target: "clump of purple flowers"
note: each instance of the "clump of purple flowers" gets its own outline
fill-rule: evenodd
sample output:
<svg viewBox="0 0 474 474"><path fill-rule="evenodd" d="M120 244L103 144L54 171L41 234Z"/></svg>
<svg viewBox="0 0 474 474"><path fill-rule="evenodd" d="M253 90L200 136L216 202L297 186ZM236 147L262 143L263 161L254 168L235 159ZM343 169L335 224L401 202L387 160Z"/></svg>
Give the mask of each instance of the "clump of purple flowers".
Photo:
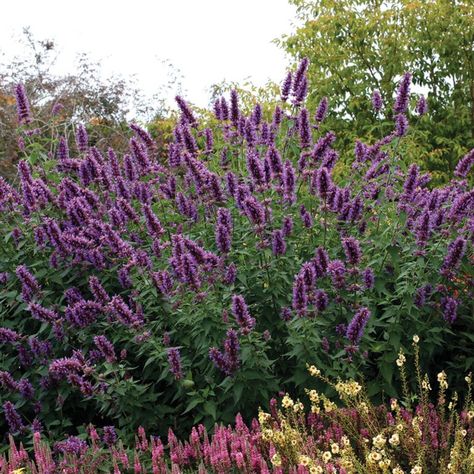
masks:
<svg viewBox="0 0 474 474"><path fill-rule="evenodd" d="M248 416L262 390L286 389L289 371L297 371L312 350L321 350L321 361L331 369L357 362L363 370L376 343L386 349L399 313L408 313L414 325L448 328L463 340L458 346L463 350L474 279L471 272L474 192L470 187L474 156L472 149L457 163L454 179L446 186L434 187L423 163L407 165L403 146L409 130L411 73L404 74L398 86L387 135L354 142L354 161L349 167L342 149L347 136L330 130L327 96L312 107L307 103L309 60L305 58L283 79L281 101L271 108L257 102L249 109L236 90L215 100L212 120L203 119L184 97L175 97L179 111L168 144L154 140L154 131L130 123L122 150L106 149L84 124L75 126L75 146L67 129L47 148L48 170L39 162L25 158L18 163L18 185L0 180L0 211L6 228L0 278L3 325L0 329L0 347L6 355L0 373L0 384L12 401L4 410L12 431L36 418L36 428L50 430L40 405L61 407L67 420L75 419L93 403L120 426L125 422L110 399L125 383L137 400L142 386L171 410L162 412L166 422L180 422L175 407L191 406L206 389L219 412L228 402L227 384L255 383L255 390L242 393L242 409ZM197 459L196 442L182 450L175 438L169 437L173 460ZM19 122L26 126L32 119L23 87L16 88ZM36 133L21 126L21 148L27 153ZM118 450L114 428L105 426L102 442ZM377 118L384 105L380 92L374 91L371 102ZM81 454L81 445L72 437L62 451ZM433 343L441 352L451 336L446 330ZM68 404L74 395L84 401L73 414ZM68 400L56 395L67 383L73 393ZM373 338L363 337L372 313L374 322ZM415 110L420 115L427 113L426 99L420 98ZM260 470L256 457L249 461L248 473ZM124 417L136 421L140 416L128 407ZM220 449L206 447L206 456L215 459ZM136 460L135 472L147 469ZM231 465L224 459L219 471ZM161 410L150 407L153 417ZM141 436L136 451L144 446ZM219 441L229 446L228 437Z"/></svg>

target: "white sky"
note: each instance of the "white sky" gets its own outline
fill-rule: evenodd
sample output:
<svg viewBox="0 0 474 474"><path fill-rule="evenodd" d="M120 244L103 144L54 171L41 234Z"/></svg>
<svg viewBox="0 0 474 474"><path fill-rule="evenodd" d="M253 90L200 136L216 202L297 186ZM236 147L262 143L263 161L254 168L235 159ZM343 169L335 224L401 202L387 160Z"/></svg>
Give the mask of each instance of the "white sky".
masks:
<svg viewBox="0 0 474 474"><path fill-rule="evenodd" d="M29 26L36 39L53 39L59 52L58 71L72 71L76 53L89 52L91 59L100 60L104 73L136 74L139 86L148 93L156 92L160 85L167 82L166 70L161 60L169 60L183 75L182 84L187 99L200 106L207 106L209 85L223 81L241 81L248 76L257 86L269 79L279 82L283 79L287 63L284 53L270 41L282 34L291 32L295 9L285 0L79 0L2 0L2 26L0 30L0 50L9 54L22 53L18 40L24 27Z"/></svg>

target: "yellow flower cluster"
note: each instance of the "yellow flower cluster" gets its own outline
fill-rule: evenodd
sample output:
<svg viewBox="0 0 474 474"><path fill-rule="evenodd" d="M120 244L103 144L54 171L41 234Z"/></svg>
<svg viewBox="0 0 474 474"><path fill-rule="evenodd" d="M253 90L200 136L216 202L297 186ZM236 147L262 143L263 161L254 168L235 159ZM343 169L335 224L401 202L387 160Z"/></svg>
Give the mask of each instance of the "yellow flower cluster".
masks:
<svg viewBox="0 0 474 474"><path fill-rule="evenodd" d="M445 390L448 388L447 377L446 373L443 371L439 373L438 372L437 379L441 388Z"/></svg>
<svg viewBox="0 0 474 474"><path fill-rule="evenodd" d="M309 374L315 377L320 375L321 373L322 372L318 369L313 365L308 367Z"/></svg>
<svg viewBox="0 0 474 474"><path fill-rule="evenodd" d="M409 423L402 415L402 405L410 399L408 389L404 391L405 402L401 403L395 398L390 400L391 416L395 423L388 425L378 419L376 409L365 395L362 385L352 379L332 381L321 374L320 370L313 366L307 365L309 373L327 383L336 390L342 402L348 407L356 410L361 418L361 424L367 427L366 434L353 440L358 451L353 450L348 437L344 435L339 442L329 441L329 445L320 446L307 441L313 434L302 420L303 404L298 400L293 400L287 393L282 400L282 410L278 415L278 423L269 413L259 412L259 419L262 429L262 440L272 444L276 452L271 458L272 466L285 468L297 465L305 466L310 474L324 474L332 471L334 465L340 466L349 474L364 472L372 474L426 474L433 466L422 438L422 430L430 413L418 410ZM453 431L454 437L450 452L445 453L437 467L444 474L474 474L474 441L470 435L474 422L474 409L470 387L464 409L465 417L461 420L457 412L452 411ZM353 419L322 393L312 389L306 391L311 404L311 411L330 421L336 419L341 426L348 429L347 433L354 433ZM418 364L417 356L415 351L415 363L421 400L427 400L432 389L427 375L422 376ZM438 374L437 379L440 386L440 399L444 405L444 392L448 387L448 376L443 370ZM406 374L405 366L406 358L401 350L396 361L402 375ZM451 399L450 409L454 410L459 399L455 392ZM399 464L408 453L411 464L404 468ZM415 335L412 340L416 352L418 348L419 337ZM470 385L472 381L472 374L467 374L466 381Z"/></svg>
<svg viewBox="0 0 474 474"><path fill-rule="evenodd" d="M396 361L396 363L398 367L402 367L406 361L406 358L403 352L400 350L398 358Z"/></svg>
<svg viewBox="0 0 474 474"><path fill-rule="evenodd" d="M390 467L392 463L391 459L387 457L385 450L378 451L374 450L369 453L367 457L368 463L372 465L376 464L382 471L386 472Z"/></svg>
<svg viewBox="0 0 474 474"><path fill-rule="evenodd" d="M338 393L341 397L345 396L350 397L356 397L362 389L362 387L358 382L352 380L345 382L339 381L335 386L335 388Z"/></svg>
<svg viewBox="0 0 474 474"><path fill-rule="evenodd" d="M279 422L277 424L270 414L260 410L258 415L258 419L261 426L262 440L272 444L276 451L271 458L271 462L274 467L281 467L284 459L291 465L299 464L308 468L310 474L324 474L327 470L326 465L337 462L345 469L348 474L356 474L354 459L355 455L351 447L349 439L344 435L339 443L331 441L329 449L312 453L307 453L306 439L308 435L305 430L304 426L299 423L298 418L294 416L296 406L303 405L293 400L287 393L282 400L284 411L278 413ZM325 411L332 410L337 407L323 395L321 397L314 389L308 392L312 403L322 403Z"/></svg>
<svg viewBox="0 0 474 474"><path fill-rule="evenodd" d="M398 433L394 433L389 439L389 443L390 445L395 447L399 446L400 442L400 438Z"/></svg>

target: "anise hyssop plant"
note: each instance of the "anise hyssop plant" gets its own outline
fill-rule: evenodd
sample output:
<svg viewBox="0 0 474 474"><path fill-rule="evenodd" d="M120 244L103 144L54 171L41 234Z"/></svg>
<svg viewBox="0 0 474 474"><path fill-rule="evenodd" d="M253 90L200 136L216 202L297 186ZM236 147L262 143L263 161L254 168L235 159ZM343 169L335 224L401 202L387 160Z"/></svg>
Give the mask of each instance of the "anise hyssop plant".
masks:
<svg viewBox="0 0 474 474"><path fill-rule="evenodd" d="M180 112L166 158L158 155L154 141L146 130L131 123L130 150L123 156L90 144L85 125L74 125L75 135L36 123L22 85L16 88L19 124L19 144L25 156L18 166L18 183L0 182L1 255L0 396L4 414L0 428L16 435L44 429L56 437L91 422L99 426L115 426L131 436L139 425L163 434L169 426L183 432L198 422L232 421L239 410L247 418L256 415L258 406L282 389L298 397L309 382L304 363L312 360L329 376L355 377L360 371L366 379L369 397L396 396L394 365L401 345L409 353L413 334L423 336L425 350L422 356L429 373L436 372L439 361L449 368L451 387L461 386L464 371L474 364L473 274L474 190L469 186L474 150L459 160L453 180L443 188L430 188L430 176L415 165L404 169L404 136L409 133L410 73L400 80L393 107L394 131L371 144L356 140L352 166L338 164L337 136L323 124L330 104L324 98L315 112L305 109L308 61L304 59L282 84L281 102L268 117L259 103L250 111L243 110L236 91L215 101L213 113L199 115L180 97L176 97ZM374 114L381 108L379 93L373 95ZM419 102L415 113L427 112Z"/></svg>

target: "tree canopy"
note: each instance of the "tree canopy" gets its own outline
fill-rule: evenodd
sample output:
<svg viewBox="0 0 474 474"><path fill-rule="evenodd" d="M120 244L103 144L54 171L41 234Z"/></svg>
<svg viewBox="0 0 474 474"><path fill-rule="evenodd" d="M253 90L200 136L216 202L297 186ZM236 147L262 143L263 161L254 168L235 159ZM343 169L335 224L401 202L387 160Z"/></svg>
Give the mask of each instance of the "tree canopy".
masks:
<svg viewBox="0 0 474 474"><path fill-rule="evenodd" d="M416 159L434 174L434 181L445 181L452 171L459 157L474 145L474 3L469 0L289 0L297 9L298 26L293 32L278 39L277 43L296 61L307 56L310 60L309 75L311 82L310 101L315 106L324 95L330 99L333 112L329 123L336 132L346 126L347 121L353 122L354 136L372 131L377 137L381 126L370 108L370 98L374 89L380 90L385 105L383 118L390 120L392 99L397 82L406 70L413 73L414 92L427 95L431 119L413 118L409 159ZM352 137L342 136L348 147ZM423 149L418 145L424 141Z"/></svg>

